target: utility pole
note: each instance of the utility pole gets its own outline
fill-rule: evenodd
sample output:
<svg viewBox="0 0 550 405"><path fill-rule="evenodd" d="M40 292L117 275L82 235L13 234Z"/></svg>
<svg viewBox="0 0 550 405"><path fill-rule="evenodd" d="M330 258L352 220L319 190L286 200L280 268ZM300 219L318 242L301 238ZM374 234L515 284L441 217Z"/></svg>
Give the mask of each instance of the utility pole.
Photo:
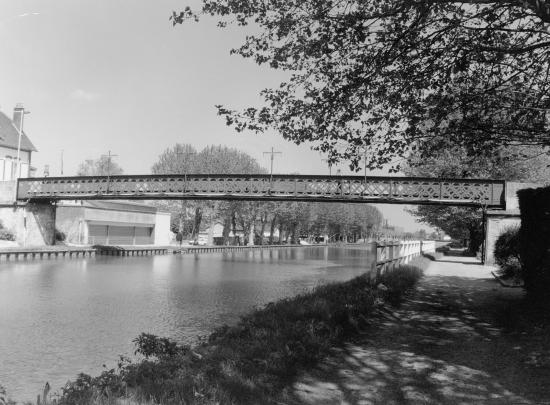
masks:
<svg viewBox="0 0 550 405"><path fill-rule="evenodd" d="M111 155L111 151L109 150L107 155L101 155L102 158L107 158L107 187L106 191L108 194L109 190L110 180L111 160L112 157L118 157L118 155L112 154Z"/></svg>
<svg viewBox="0 0 550 405"><path fill-rule="evenodd" d="M60 171L60 175L63 176L64 170L64 157L63 155L64 151L62 148L61 153L61 158Z"/></svg>
<svg viewBox="0 0 550 405"><path fill-rule="evenodd" d="M366 189L367 177L367 148L365 145L363 149L364 159L364 176L365 186L364 186Z"/></svg>
<svg viewBox="0 0 550 405"><path fill-rule="evenodd" d="M270 167L270 188L271 190L273 171L274 154L282 154L282 152L276 151L275 152L273 147L272 146L271 151L265 152L263 152L264 155L268 154L272 155L270 157L271 162Z"/></svg>
<svg viewBox="0 0 550 405"><path fill-rule="evenodd" d="M328 166L329 170L329 176L331 176L332 162L331 163L330 159L322 159L322 162L326 162Z"/></svg>

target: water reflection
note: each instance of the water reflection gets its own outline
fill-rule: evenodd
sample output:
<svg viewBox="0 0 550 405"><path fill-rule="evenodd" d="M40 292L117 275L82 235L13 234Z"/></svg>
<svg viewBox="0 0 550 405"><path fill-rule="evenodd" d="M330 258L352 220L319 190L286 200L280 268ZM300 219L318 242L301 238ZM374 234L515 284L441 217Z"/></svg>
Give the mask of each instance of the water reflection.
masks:
<svg viewBox="0 0 550 405"><path fill-rule="evenodd" d="M239 316L253 308L283 297L293 295L323 282L349 279L365 271L368 260L364 251L333 248L309 248L247 251L206 254L142 257L106 257L3 263L0 267L0 384L5 385L11 395L19 399L32 400L47 380L54 387L59 387L79 372L98 373L103 364L113 365L119 354L132 354L132 340L142 331L170 337L182 342L191 343L217 326L237 321Z"/></svg>

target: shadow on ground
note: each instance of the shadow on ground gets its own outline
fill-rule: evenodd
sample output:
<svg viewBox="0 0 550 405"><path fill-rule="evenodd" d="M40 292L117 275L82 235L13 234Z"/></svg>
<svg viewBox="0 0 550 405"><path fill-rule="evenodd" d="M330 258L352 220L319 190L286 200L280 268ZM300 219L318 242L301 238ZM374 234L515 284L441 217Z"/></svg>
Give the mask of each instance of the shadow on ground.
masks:
<svg viewBox="0 0 550 405"><path fill-rule="evenodd" d="M528 332L508 331L497 323L504 309L522 299L522 291L501 288L494 280L443 276L427 276L421 283L418 289L400 308L379 310L373 320L368 331L357 341L337 350L316 369L302 376L294 386L294 394L298 402L310 404L405 404L494 404L550 403L550 361L533 361L533 353L549 353L550 343L546 332L537 338Z"/></svg>

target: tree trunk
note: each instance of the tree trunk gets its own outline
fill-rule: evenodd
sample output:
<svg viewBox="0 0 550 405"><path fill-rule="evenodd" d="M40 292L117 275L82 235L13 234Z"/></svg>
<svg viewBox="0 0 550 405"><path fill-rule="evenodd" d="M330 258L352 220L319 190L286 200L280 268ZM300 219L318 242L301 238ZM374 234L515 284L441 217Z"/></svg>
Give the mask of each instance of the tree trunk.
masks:
<svg viewBox="0 0 550 405"><path fill-rule="evenodd" d="M254 230L254 222L253 220L250 224L249 229L248 246L254 246L254 235L255 237Z"/></svg>
<svg viewBox="0 0 550 405"><path fill-rule="evenodd" d="M265 227L267 223L267 213L265 213L261 218L261 222L260 237L259 244L262 245L263 245L264 237Z"/></svg>
<svg viewBox="0 0 550 405"><path fill-rule="evenodd" d="M476 255L480 248L483 242L483 230L476 226L469 228L469 234L468 253L475 255Z"/></svg>
<svg viewBox="0 0 550 405"><path fill-rule="evenodd" d="M202 219L202 211L201 207L196 207L195 212L194 225L192 234L193 240L198 241L198 236L200 231L200 227Z"/></svg>
<svg viewBox="0 0 550 405"><path fill-rule="evenodd" d="M228 245L229 243L229 235L231 231L231 227L232 223L231 218L232 220L232 212L227 212L224 218L222 235L223 239L223 245Z"/></svg>
<svg viewBox="0 0 550 405"><path fill-rule="evenodd" d="M275 215L272 220L270 225L270 229L269 244L271 245L273 244L274 234L275 227L277 218Z"/></svg>

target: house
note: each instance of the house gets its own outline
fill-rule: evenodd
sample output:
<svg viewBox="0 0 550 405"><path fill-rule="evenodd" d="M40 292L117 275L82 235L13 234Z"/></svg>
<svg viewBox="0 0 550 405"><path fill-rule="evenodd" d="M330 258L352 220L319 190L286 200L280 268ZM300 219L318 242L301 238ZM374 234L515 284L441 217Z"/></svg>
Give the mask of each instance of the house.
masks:
<svg viewBox="0 0 550 405"><path fill-rule="evenodd" d="M63 202L57 206L56 219L57 238L69 244L96 245L169 245L171 241L170 222L170 213L159 211L156 207L124 201L75 201L73 202Z"/></svg>
<svg viewBox="0 0 550 405"><path fill-rule="evenodd" d="M32 154L36 149L22 129L24 113L24 109L22 105L18 104L14 110L12 120L0 110L0 181L11 181L15 180L19 177L30 177L33 169L31 165L32 159ZM18 150L19 148L19 163L17 162Z"/></svg>

